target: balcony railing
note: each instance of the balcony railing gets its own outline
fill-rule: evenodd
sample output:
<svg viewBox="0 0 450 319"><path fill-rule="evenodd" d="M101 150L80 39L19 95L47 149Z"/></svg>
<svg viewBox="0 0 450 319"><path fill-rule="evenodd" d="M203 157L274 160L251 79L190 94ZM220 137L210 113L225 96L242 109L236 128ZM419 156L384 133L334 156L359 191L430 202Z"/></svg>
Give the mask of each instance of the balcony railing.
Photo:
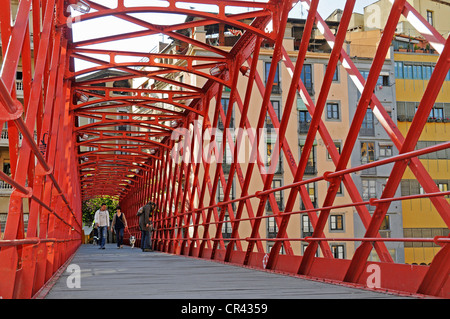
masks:
<svg viewBox="0 0 450 319"><path fill-rule="evenodd" d="M17 80L15 81L16 85L16 90L18 94L20 91L23 96L23 81L21 80Z"/></svg>
<svg viewBox="0 0 450 319"><path fill-rule="evenodd" d="M368 176L376 176L377 174L377 169L376 167L372 167L361 171L361 175Z"/></svg>
<svg viewBox="0 0 450 319"><path fill-rule="evenodd" d="M9 136L8 129L5 128L1 130L0 137L0 146L8 147L9 145ZM22 134L19 131L19 146L21 145L23 138ZM37 144L37 133L35 130L34 135L34 140Z"/></svg>
<svg viewBox="0 0 450 319"><path fill-rule="evenodd" d="M9 184L2 180L0 180L0 195L10 195L12 193L12 189L13 187Z"/></svg>

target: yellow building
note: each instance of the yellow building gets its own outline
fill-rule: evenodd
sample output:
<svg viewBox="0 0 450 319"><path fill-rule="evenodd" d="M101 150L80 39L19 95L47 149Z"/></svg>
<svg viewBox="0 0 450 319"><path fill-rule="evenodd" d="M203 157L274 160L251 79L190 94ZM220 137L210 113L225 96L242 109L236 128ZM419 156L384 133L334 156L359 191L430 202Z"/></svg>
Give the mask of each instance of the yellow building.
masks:
<svg viewBox="0 0 450 319"><path fill-rule="evenodd" d="M406 136L416 109L424 93L438 56L433 54L409 53L395 52L396 91L398 122L398 126L404 136ZM429 238L448 235L448 228L428 198L407 200L402 202L404 237ZM450 73L446 79L417 145L417 149L419 149L439 143L450 141ZM424 166L438 186L441 191L447 191L450 180L450 151L449 149L419 157ZM405 243L405 262L409 264L429 264L439 249L438 245L431 243ZM401 185L402 196L421 194L423 190L411 171L408 168L403 177Z"/></svg>
<svg viewBox="0 0 450 319"><path fill-rule="evenodd" d="M395 88L397 111L397 124L403 136L406 136L417 107L424 93L432 72L439 56L407 19L401 15L392 44L394 53L395 75ZM355 13L346 38L349 43L350 56L365 57L370 58L375 54L392 7L392 2L388 0L378 0L365 7L363 14ZM403 236L410 238L429 238L448 235L448 228L428 198L402 201ZM416 148L419 149L450 140L450 73L446 79L423 131ZM450 5L449 1L431 0L406 0L446 39L450 32ZM418 157L442 192L448 190L450 178L450 149ZM440 247L431 243L405 243L405 264L429 264ZM424 193L415 176L408 168L403 177L401 185L401 195L405 196ZM334 19L339 16L339 12L335 12L328 19Z"/></svg>

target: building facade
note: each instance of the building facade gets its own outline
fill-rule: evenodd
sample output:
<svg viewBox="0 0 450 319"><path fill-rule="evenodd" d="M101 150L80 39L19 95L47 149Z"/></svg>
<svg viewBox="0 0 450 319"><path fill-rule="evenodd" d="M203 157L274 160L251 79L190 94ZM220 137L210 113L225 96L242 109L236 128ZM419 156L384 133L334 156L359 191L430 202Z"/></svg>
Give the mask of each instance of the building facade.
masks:
<svg viewBox="0 0 450 319"><path fill-rule="evenodd" d="M398 25L397 30L392 42L391 50L387 57L391 60L392 66L389 81L396 99L387 105L391 105L391 118L397 121L397 125L402 135L406 136L416 111L425 91L439 56L431 44L402 16ZM392 5L389 0L380 0L364 8L364 14L355 14L354 25L350 27L347 36L350 48L350 55L369 59L374 56ZM410 238L433 238L437 236L448 236L448 228L429 198L405 200L391 203L390 211L393 206L401 205L403 233L394 236ZM449 72L427 122L417 144L416 149L420 149L447 141L450 137L450 107ZM444 1L422 0L407 0L445 39L450 31L450 22L448 18L450 11L450 4ZM450 171L449 167L450 151L444 150L419 157L420 161L436 184L440 191L448 191ZM404 262L408 264L429 264L441 247L433 243L421 242L404 242ZM401 187L396 191L402 196L417 195L425 192L410 169L408 168L403 176ZM379 98L384 107L387 101ZM397 151L394 146L392 155ZM381 182L383 176L378 176ZM388 211L388 215L392 221L391 215ZM379 90L374 91L378 96Z"/></svg>
<svg viewBox="0 0 450 319"><path fill-rule="evenodd" d="M408 53L402 52L395 52L395 59L397 110L398 127L404 136L407 134L414 115L428 83L435 64L437 60L437 56L433 54L412 52ZM402 200L404 237L427 238L433 238L437 236L448 236L448 228L429 198ZM439 94L415 149L419 149L449 141L450 137L450 71ZM447 191L450 181L450 150L448 149L418 157L440 190ZM415 242L413 243L405 243L405 262L409 264L429 264L440 248L438 244ZM406 196L425 193L423 189L410 169L406 170L401 183L401 195Z"/></svg>
<svg viewBox="0 0 450 319"><path fill-rule="evenodd" d="M360 95L343 66L339 63L336 69L327 99L322 119L339 153L343 147ZM369 109L351 158L350 166L356 166L397 154L391 141ZM317 100L322 84L331 50L324 39L317 35L315 30L304 64L301 76L302 81L313 102ZM297 165L298 164L312 118L303 100L298 93L287 127L286 138ZM324 232L326 237L352 238L364 236L365 228L356 209L351 207L332 210ZM353 182L363 200L380 197L392 166L387 165L352 175ZM267 239L262 245L265 252L269 252L274 242L269 239L277 237L280 218L276 218L276 214L284 211L290 189L274 192L276 208L266 202L265 215L260 228L260 236ZM393 56L385 61L375 93L394 120L396 117L395 78ZM270 103L279 123L282 117L292 75L281 59L278 64L270 99ZM336 170L321 135L317 134L304 174L304 179L320 176L325 172ZM263 86L254 86L248 113L259 114L265 86L272 61L273 49L270 45L263 43L258 60L258 75ZM301 213L291 216L287 232L288 238L304 238L312 235L314 230L310 219L311 213L302 213L309 206L298 196L293 210ZM297 56L298 45L305 20L290 19L287 25L283 44L290 58L294 63ZM402 229L401 204L396 204L391 207L380 231L382 237L402 237ZM292 183L295 172L286 157L282 150L276 168L271 187L279 187ZM227 50L226 43L233 43L233 35L225 32L221 35L219 29L198 27L192 36L201 41L208 39L211 43L224 44L219 48ZM312 207L319 207L324 200L329 186L326 181L305 184ZM232 147L226 144L223 165L224 174L219 182L215 198L216 203L224 200L224 193L232 158ZM331 253L336 258L351 258L356 248L354 241L328 242ZM234 214L239 203L233 203L226 212L221 232L224 240L231 237L232 227L229 214ZM219 116L217 128L222 132L225 128L223 124L229 106L230 90L224 87L220 101L225 113ZM404 261L403 244L386 245L395 263ZM232 133L240 125L240 104L235 102L229 127ZM342 183L334 204L338 205L348 204L352 200L349 193ZM180 72L174 77L177 81L199 85L204 79ZM281 253L287 253L287 249L291 249L296 254L302 254L307 246L306 242L292 241L289 247L282 247ZM355 57L354 62L362 73L367 75L372 63L371 59ZM232 199L241 197L241 182L235 172L229 198ZM274 141L268 137L265 144L265 165L269 165L273 153ZM248 190L249 195L255 193L263 188L263 180L258 181L258 176L255 176ZM239 95L243 101L247 84L245 77L239 77L238 88ZM249 221L247 229L241 221L239 237L250 235L251 225ZM276 128L270 116L266 115L264 127L268 129ZM194 47L189 53L193 55L205 55L204 50ZM210 106L208 117L212 126L216 109ZM169 46L161 45L161 53L169 53L176 45ZM257 117L250 117L248 125L257 127ZM250 165L242 161L239 168L245 173ZM329 27L336 29L340 22L329 21ZM221 150L222 133L215 137ZM243 218L250 217L249 212L245 206ZM203 179L205 173L200 167L199 180ZM157 81L158 88L163 88L168 85ZM210 170L209 174L212 182L215 170ZM209 203L210 199L206 193L204 203ZM375 251L370 260L378 260ZM319 249L316 256L323 256L323 252ZM373 207L366 205L369 212L373 212ZM208 230L214 232L214 225ZM232 134L234 143L237 136ZM313 212L317 217L320 212ZM255 165L254 172L259 168Z"/></svg>

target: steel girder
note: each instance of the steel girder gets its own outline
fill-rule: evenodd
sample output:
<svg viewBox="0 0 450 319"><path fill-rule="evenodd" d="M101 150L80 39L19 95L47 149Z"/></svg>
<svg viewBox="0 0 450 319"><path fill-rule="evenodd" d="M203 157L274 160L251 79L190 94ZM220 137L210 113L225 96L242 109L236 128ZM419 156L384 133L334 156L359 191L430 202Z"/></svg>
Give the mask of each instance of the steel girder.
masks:
<svg viewBox="0 0 450 319"><path fill-rule="evenodd" d="M5 0L0 16L3 55L0 88L1 122L8 121L9 149L12 169L11 176L0 172L0 178L14 187L11 197L7 222L0 245L0 295L4 297L32 297L73 253L81 242L81 201L100 195L117 196L129 223L130 232L140 240L136 210L150 200L157 204L154 222L153 247L161 251L227 262L347 285L367 288L368 266L374 264L382 270L382 290L417 295L449 296L449 238L380 238L379 229L391 201L428 197L446 225L450 227L448 192L441 193L417 156L449 148L449 142L419 150L414 149L449 68L450 49L447 41L405 0L395 0L366 81L344 49L346 32L355 1L347 1L337 33L333 34L317 11L319 0L289 1L198 1L168 0L158 6L153 2L132 7L122 0L109 7L101 1L57 1L21 0L14 25L10 27L10 2ZM437 64L407 135L403 136L373 92L401 14L420 31L440 55ZM340 155L322 116L338 60L362 94ZM347 168L363 119L369 107L400 153L395 157ZM283 154L287 161L290 182L281 187L273 187L274 172L267 172L261 153L255 152L251 161L244 165L237 160L245 129L251 145L258 146L263 142L261 134L267 115L279 135L271 156L274 161ZM314 102L300 78L313 27L321 31L332 49L318 98ZM433 242L442 246L430 266L408 266L394 263L385 245L389 241ZM264 84L257 70L262 42L272 44L271 62L281 61L292 77L280 120L270 98L277 68L272 62ZM366 230L364 238L326 238L324 230L331 209L353 206ZM73 42L71 25L103 17L113 17L137 26L140 30ZM163 33L182 47L176 53L97 49L100 44ZM364 201L350 174L390 163L394 166L381 198ZM286 132L297 92L312 117L300 158L296 158ZM303 35L295 62L287 52L283 42L288 15L298 1L309 7ZM315 178L304 177L307 163L316 136L321 137L335 166L335 172L322 172ZM216 26L223 35L225 25L238 32L239 38L232 46L225 46L220 34L218 47L200 36L194 36L194 29ZM406 167L413 172L427 194L394 197ZM315 232L308 238L294 237L287 232L292 216L307 213ZM195 17L177 25L156 25L138 16L144 13L173 13ZM351 241L360 243L352 259L343 260L334 258L329 246L329 241ZM314 182L329 182L325 201L315 208L305 186ZM22 62L24 102L18 103L13 85L20 58ZM262 221L273 217L278 231L275 238L261 237ZM217 135L212 134L220 122L224 128L230 127L234 112L241 114L236 137L226 130ZM335 197L341 180L351 199L348 204L335 204ZM111 83L126 83L139 78L153 82L151 86L110 86ZM289 190L285 208L280 212L274 193ZM221 161L211 165L211 157L224 158L226 152L231 152L232 164L225 168ZM23 198L28 199L29 213L28 230L24 230ZM299 255L292 246L299 241L308 243L305 253ZM382 263L367 262L373 245ZM196 152L207 136L212 136L205 152ZM221 105L224 87L229 91L229 105ZM75 70L75 61L86 61L92 66ZM265 253L263 242L274 242L271 252ZM294 207L299 197L306 208L298 211ZM224 238L221 230L230 225L230 237ZM249 193L250 185L261 185L259 192ZM233 198L232 187L240 188L240 196ZM70 8L81 11L82 15L70 16ZM34 61L32 55L30 30L33 30ZM199 10L203 5L215 6L215 10ZM180 73L196 81L180 81ZM186 9L185 3L197 5L197 9ZM377 206L372 215L365 205ZM227 11L230 6L240 11L232 14ZM264 214L268 204L274 215ZM318 246L324 257L315 257ZM24 140L19 148L19 131ZM32 137L35 129L38 143ZM217 200L219 189L223 195Z"/></svg>
<svg viewBox="0 0 450 319"><path fill-rule="evenodd" d="M67 54L68 36L64 29L54 28L55 21L62 21L63 2L33 0L35 1L20 1L14 9L8 1L2 1L0 13L2 45L1 92L1 124L8 123L9 158L11 165L11 175L2 174L2 179L13 186L10 198L7 219L0 243L0 295L4 298L29 298L36 294L42 287L76 250L81 242L81 198L73 135L73 115L69 113L70 86L69 81L64 79L64 73L69 64L69 58ZM16 71L20 61L23 77L23 101L19 102L15 85ZM25 232L24 210L27 206L29 211L27 229ZM16 12L16 16L12 20L12 12Z"/></svg>

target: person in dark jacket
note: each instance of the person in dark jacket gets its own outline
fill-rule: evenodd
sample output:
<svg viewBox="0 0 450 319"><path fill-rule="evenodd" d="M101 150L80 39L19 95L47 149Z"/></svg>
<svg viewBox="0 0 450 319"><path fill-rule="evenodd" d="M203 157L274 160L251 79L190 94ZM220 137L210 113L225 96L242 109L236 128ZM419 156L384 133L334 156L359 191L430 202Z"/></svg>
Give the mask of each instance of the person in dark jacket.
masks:
<svg viewBox="0 0 450 319"><path fill-rule="evenodd" d="M153 227L151 222L150 219L151 214L156 204L152 202L148 202L148 203L139 209L137 213L137 216L139 216L139 225L141 232L141 247L142 251L151 251L150 242L150 231L151 231Z"/></svg>
<svg viewBox="0 0 450 319"><path fill-rule="evenodd" d="M124 231L128 226L127 227L127 222L125 216L121 211L120 207L116 207L116 213L114 214L113 219L111 226L111 232L114 230L116 234L117 247L119 248L123 248L123 239Z"/></svg>

